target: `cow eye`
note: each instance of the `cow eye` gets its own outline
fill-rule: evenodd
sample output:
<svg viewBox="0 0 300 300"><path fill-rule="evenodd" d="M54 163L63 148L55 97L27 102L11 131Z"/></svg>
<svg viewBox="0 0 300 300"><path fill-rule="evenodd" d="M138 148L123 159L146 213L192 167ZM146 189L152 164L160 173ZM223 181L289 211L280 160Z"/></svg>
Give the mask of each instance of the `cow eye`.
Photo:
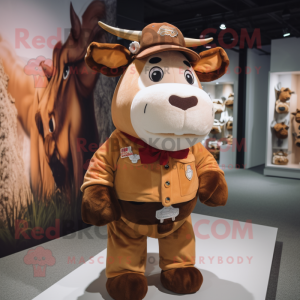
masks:
<svg viewBox="0 0 300 300"><path fill-rule="evenodd" d="M54 132L55 128L55 123L54 116L52 116L49 121L49 132L52 133Z"/></svg>
<svg viewBox="0 0 300 300"><path fill-rule="evenodd" d="M194 78L192 72L190 70L186 70L184 74L185 78L188 83L192 85L194 82Z"/></svg>
<svg viewBox="0 0 300 300"><path fill-rule="evenodd" d="M157 82L158 82L163 78L164 74L163 70L159 67L154 67L150 70L149 75L149 77L152 81Z"/></svg>
<svg viewBox="0 0 300 300"><path fill-rule="evenodd" d="M67 65L64 66L63 75L63 79L66 80L68 78L69 74L69 66Z"/></svg>

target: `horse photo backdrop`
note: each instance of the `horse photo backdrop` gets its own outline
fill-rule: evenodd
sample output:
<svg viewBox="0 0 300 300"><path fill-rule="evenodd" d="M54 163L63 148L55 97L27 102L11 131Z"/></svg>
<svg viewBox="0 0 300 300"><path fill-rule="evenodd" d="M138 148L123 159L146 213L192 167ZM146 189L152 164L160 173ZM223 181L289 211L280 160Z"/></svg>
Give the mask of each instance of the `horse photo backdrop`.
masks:
<svg viewBox="0 0 300 300"><path fill-rule="evenodd" d="M80 187L90 159L99 146L106 140L114 129L110 116L110 105L116 82L115 78L107 78L91 70L84 62L87 47L92 41L103 42L115 42L114 37L103 31L96 23L100 20L112 26L116 26L116 0L77 1L59 1L17 0L7 1L1 0L0 23L0 257L16 252L81 229L85 226L81 219L81 196Z"/></svg>

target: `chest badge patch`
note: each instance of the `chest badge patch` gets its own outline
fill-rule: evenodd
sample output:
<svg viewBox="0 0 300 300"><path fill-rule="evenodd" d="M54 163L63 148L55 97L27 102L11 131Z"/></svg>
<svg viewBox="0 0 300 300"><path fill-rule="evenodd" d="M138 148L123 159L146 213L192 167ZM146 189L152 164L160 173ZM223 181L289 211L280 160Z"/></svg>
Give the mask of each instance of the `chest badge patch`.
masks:
<svg viewBox="0 0 300 300"><path fill-rule="evenodd" d="M191 180L193 176L193 171L190 165L187 165L187 168L185 174L188 180Z"/></svg>
<svg viewBox="0 0 300 300"><path fill-rule="evenodd" d="M157 33L161 35L161 36L165 36L167 35L172 37L176 37L178 35L178 31L174 28L164 25L160 27Z"/></svg>
<svg viewBox="0 0 300 300"><path fill-rule="evenodd" d="M165 219L173 218L172 219L172 221L175 221L175 216L176 218L179 214L179 208L175 208L171 206L167 207L164 207L156 212L156 217L159 221L160 219L160 223L163 223Z"/></svg>
<svg viewBox="0 0 300 300"><path fill-rule="evenodd" d="M134 154L133 153L131 147L132 146L128 146L128 147L121 148L120 150L121 158L125 158L130 156Z"/></svg>
<svg viewBox="0 0 300 300"><path fill-rule="evenodd" d="M137 163L140 158L141 157L137 154L133 154L129 156L129 160L130 159L132 163Z"/></svg>

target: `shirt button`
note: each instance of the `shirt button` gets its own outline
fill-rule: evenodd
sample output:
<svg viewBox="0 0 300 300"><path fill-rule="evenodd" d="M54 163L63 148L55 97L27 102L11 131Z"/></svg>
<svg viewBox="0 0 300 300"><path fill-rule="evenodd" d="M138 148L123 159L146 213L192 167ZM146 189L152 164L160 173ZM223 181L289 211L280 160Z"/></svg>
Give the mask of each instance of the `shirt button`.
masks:
<svg viewBox="0 0 300 300"><path fill-rule="evenodd" d="M165 167L165 169L169 169L169 165L167 164L163 167Z"/></svg>
<svg viewBox="0 0 300 300"><path fill-rule="evenodd" d="M168 180L167 182L166 180L165 185L166 188L170 186L170 182Z"/></svg>
<svg viewBox="0 0 300 300"><path fill-rule="evenodd" d="M169 202L170 200L169 196L168 198L167 196L165 199L165 202Z"/></svg>

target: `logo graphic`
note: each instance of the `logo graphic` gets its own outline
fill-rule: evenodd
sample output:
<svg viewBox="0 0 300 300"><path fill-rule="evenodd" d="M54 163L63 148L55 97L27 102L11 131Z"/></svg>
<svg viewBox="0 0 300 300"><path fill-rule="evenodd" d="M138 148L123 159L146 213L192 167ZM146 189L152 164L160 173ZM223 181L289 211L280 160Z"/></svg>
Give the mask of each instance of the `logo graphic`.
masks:
<svg viewBox="0 0 300 300"><path fill-rule="evenodd" d="M141 157L137 154L132 154L134 155L130 155L129 158L130 159L132 163L137 163L140 158Z"/></svg>
<svg viewBox="0 0 300 300"><path fill-rule="evenodd" d="M168 35L172 37L176 37L178 34L178 33L176 29L168 26L166 26L164 25L160 27L157 33L161 35L162 36Z"/></svg>
<svg viewBox="0 0 300 300"><path fill-rule="evenodd" d="M130 156L134 154L133 153L131 147L132 146L127 146L129 147L125 147L120 149L121 157L121 158L125 158Z"/></svg>
<svg viewBox="0 0 300 300"><path fill-rule="evenodd" d="M53 64L51 59L47 59L43 56L39 56L35 59L30 59L24 69L25 74L30 76L31 74L34 78L34 87L37 88L42 88L47 86L48 82L46 75L48 70L49 69L53 70Z"/></svg>
<svg viewBox="0 0 300 300"><path fill-rule="evenodd" d="M45 249L41 246L36 247L38 248L28 250L27 254L24 256L23 260L25 264L34 266L33 267L33 276L36 277L45 277L46 275L46 270L47 266L52 266L55 264L56 260L52 255L52 251L48 249Z"/></svg>
<svg viewBox="0 0 300 300"><path fill-rule="evenodd" d="M162 209L156 211L156 217L159 221L160 219L160 223L163 223L165 218L166 219L172 218L172 221L175 221L175 219L179 214L179 208L175 208L171 206L167 207L163 207Z"/></svg>
<svg viewBox="0 0 300 300"><path fill-rule="evenodd" d="M187 165L187 169L185 173L188 180L191 180L193 176L193 170L192 170L190 165Z"/></svg>

